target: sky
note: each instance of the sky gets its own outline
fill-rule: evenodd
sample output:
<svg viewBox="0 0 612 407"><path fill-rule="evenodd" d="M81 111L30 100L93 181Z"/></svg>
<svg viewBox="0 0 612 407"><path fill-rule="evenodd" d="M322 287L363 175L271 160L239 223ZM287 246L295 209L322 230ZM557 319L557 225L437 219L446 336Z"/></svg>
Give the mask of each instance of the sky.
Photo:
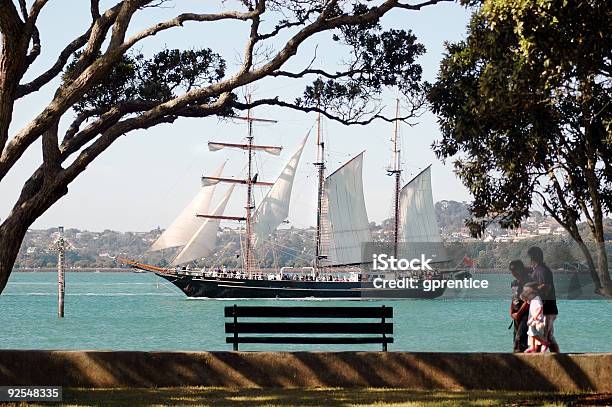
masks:
<svg viewBox="0 0 612 407"><path fill-rule="evenodd" d="M236 150L208 151L207 141L242 142L246 134L246 124L221 121L212 117L203 119L180 119L171 124L131 133L120 138L69 187L69 193L48 210L32 227L36 229L62 226L90 230L146 231L158 227L165 228L200 189L200 176L212 173L223 161L229 160L223 176L238 176L244 169L246 154ZM255 116L278 120L278 124L260 124L255 127L255 143L284 146L280 157L258 155L256 161L260 180L274 180L306 134L311 133L296 174L288 226L307 227L315 224L316 190L314 115L279 108L261 107L254 111ZM384 169L390 164L393 124L379 121L367 126L345 126L325 119L322 126L327 149L327 171L331 172L365 149L363 183L369 219L378 223L391 215L393 182ZM412 30L428 51L419 59L425 80L434 81L443 54L445 41L457 41L463 39L470 11L454 3L444 3L418 11L394 10L383 19L383 26ZM401 125L402 166L404 183L431 163L434 201L446 200L469 201L471 196L453 172L452 162L442 163L434 155L430 145L441 136L434 116L428 112L416 120L414 126ZM242 24L234 22L188 24L183 27L166 31L139 44L135 49L147 55L165 47L188 49L208 46L225 57L231 71L238 65L246 32ZM50 66L64 45L86 30L90 20L87 1L54 0L50 2L38 19L42 40L42 53L26 77L30 79ZM41 162L40 144L35 144L25 153L20 162L0 184L0 218L6 217L18 196L24 181ZM305 68L316 53L318 66L335 68L340 50L336 50L327 32L308 40L285 68L295 70ZM132 32L185 11L210 12L210 2L196 2L192 0L174 0L161 9L147 9L135 18L131 27ZM40 91L18 101L11 126L12 135L24 126L52 99L57 82L52 82ZM251 88L254 98L279 96L290 101L301 93L305 83L275 78L259 82ZM246 190L237 188L226 211L227 215L242 215ZM387 114L392 115L396 95L388 91L383 99ZM256 204L263 198L265 191L257 187ZM215 201L220 200L224 190L218 187ZM226 8L233 6L235 1L219 2ZM112 1L103 1L102 5L108 6ZM62 122L64 129L69 120Z"/></svg>

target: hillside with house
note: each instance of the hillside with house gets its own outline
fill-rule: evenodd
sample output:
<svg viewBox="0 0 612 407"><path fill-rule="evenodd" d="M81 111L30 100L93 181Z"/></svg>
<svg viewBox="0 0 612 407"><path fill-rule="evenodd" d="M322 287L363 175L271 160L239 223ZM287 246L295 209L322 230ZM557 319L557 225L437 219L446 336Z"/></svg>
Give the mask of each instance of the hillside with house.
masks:
<svg viewBox="0 0 612 407"><path fill-rule="evenodd" d="M64 234L73 247L67 254L67 262L73 270L96 268L116 268L115 255L162 266L169 265L177 251L172 248L158 252L146 251L164 230L157 228L149 231L139 232L123 232L108 230L98 232L75 229L67 229ZM476 239L470 236L464 221L468 215L467 203L454 201L439 201L435 206L437 220L444 241L464 243L477 242L518 242L538 240L557 241L568 239L567 233L552 218L547 217L536 211L516 230L508 230L495 226L489 227L483 239ZM307 266L311 264L314 248L315 229L312 227L303 229L291 227L277 230L275 239L258 254L262 267ZM19 253L15 269L52 268L56 266L56 253L47 249L56 237L56 229L29 230ZM241 230L230 227L224 227L219 230L217 245L213 255L200 261L199 265L212 266L223 264L229 267L238 267L241 263ZM372 222L371 227L373 241L389 241L392 234L392 221L388 219L379 224ZM608 238L612 240L612 219L607 219Z"/></svg>

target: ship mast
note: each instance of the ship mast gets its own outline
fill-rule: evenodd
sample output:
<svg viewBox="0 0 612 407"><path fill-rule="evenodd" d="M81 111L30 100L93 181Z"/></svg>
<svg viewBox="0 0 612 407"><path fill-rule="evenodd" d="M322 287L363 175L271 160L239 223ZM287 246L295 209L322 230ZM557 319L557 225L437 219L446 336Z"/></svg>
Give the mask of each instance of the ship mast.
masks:
<svg viewBox="0 0 612 407"><path fill-rule="evenodd" d="M322 215L323 205L324 183L324 172L325 168L324 157L324 143L322 139L321 128L321 115L319 111L317 118L317 162L313 163L317 167L318 173L317 207L316 234L315 257L315 269L318 270L321 266L321 260L326 257L322 255Z"/></svg>
<svg viewBox="0 0 612 407"><path fill-rule="evenodd" d="M392 168L388 170L388 175L394 175L395 180L394 185L394 205L393 228L393 256L397 259L398 253L399 227L400 217L400 192L401 176L400 153L400 149L398 144L399 126L399 112L400 108L399 103L399 99L396 99L396 113L394 123L395 122L393 140L393 161Z"/></svg>
<svg viewBox="0 0 612 407"><path fill-rule="evenodd" d="M195 216L211 219L241 221L245 221L245 246L243 258L243 270L251 278L254 264L253 236L253 211L255 207L253 193L253 186L270 186L274 184L267 182L258 181L253 167L254 155L255 151L264 151L278 155L282 149L281 147L266 145L254 145L253 122L276 123L275 120L256 118L252 116L251 108L249 106L246 117L232 116L233 119L245 120L248 126L247 143L245 144L218 142L208 142L210 151L215 151L225 148L231 148L240 149L246 151L248 156L248 160L247 175L246 179L236 179L216 177L202 177L202 181L207 183L212 182L238 183L246 185L247 189L246 202L246 213L244 217L238 216L230 216L210 214L198 214ZM247 104L251 104L251 95L247 95Z"/></svg>
<svg viewBox="0 0 612 407"><path fill-rule="evenodd" d="M253 254L252 247L252 210L255 208L253 200L253 195L252 191L253 185L252 163L253 159L253 123L251 119L251 107L247 111L247 118L248 128L247 143L248 147L247 151L248 157L248 165L246 185L247 185L247 201L246 205L245 250L244 270L250 278L251 276ZM251 101L251 97L250 94L247 98L249 106Z"/></svg>

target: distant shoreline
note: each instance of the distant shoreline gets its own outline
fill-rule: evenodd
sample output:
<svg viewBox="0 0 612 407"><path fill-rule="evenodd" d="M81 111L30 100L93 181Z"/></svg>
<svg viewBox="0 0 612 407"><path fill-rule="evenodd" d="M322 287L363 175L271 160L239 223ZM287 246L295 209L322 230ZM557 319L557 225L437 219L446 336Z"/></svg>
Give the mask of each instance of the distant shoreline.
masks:
<svg viewBox="0 0 612 407"><path fill-rule="evenodd" d="M67 268L65 272L134 272L134 269L127 268L113 267L84 267L82 268ZM45 267L43 268L18 268L12 270L15 272L57 272L57 268L53 267Z"/></svg>

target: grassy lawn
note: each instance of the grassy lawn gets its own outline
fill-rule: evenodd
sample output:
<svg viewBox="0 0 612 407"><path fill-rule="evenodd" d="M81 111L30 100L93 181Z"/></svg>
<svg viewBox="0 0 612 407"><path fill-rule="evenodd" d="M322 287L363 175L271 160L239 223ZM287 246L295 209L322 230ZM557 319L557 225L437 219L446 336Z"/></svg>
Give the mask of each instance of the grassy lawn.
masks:
<svg viewBox="0 0 612 407"><path fill-rule="evenodd" d="M64 389L64 405L75 406L101 405L106 406L178 405L207 406L322 406L330 407L341 406L491 406L567 406L612 405L612 395L575 394L487 391L454 392L444 391L414 391L402 389L238 389L186 387L182 388L136 389Z"/></svg>

